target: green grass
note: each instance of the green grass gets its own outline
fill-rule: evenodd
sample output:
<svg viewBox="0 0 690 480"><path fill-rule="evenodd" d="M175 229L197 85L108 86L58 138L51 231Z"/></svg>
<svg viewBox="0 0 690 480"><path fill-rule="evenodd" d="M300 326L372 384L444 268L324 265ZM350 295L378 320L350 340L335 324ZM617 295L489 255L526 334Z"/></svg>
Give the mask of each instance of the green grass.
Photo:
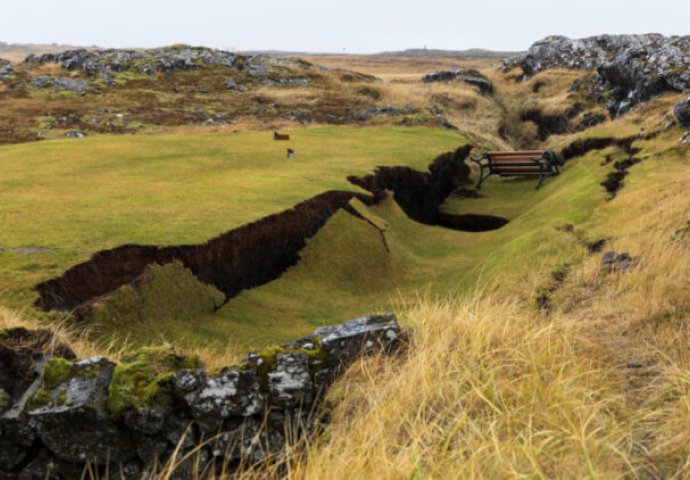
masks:
<svg viewBox="0 0 690 480"><path fill-rule="evenodd" d="M294 131L290 144L273 142L269 132L91 138L79 142L59 141L3 148L0 152L0 165L4 172L0 189L0 214L8 227L0 232L0 247L9 248L36 246L54 248L30 256L0 250L0 289L5 289L8 306L23 306L35 298L31 286L87 259L93 252L126 243L169 245L200 242L245 223L279 211L327 189L356 189L345 181L346 175L370 173L375 165L408 165L423 171L436 155L466 142L464 138L451 132L428 129L365 129L332 127ZM331 218L301 253L301 261L277 280L240 294L216 312L200 309L178 315L179 288L160 294L159 304L151 301L150 292L168 291L155 286L142 299L151 314L129 322L126 316L113 315L118 321L108 322L105 314L98 317L97 330L104 339L125 338L133 345L167 341L190 348L214 345L218 347L257 348L303 334L319 326L374 312L399 310L420 294L445 296L488 284L490 278L505 280L540 266L548 256L552 267L585 253L575 237L555 230L564 223L586 224L607 197L599 184L610 167L601 167L602 152L569 162L562 175L550 179L536 192L534 179L523 180L491 178L482 185L483 199L450 199L443 208L450 213L482 213L508 217L512 222L495 232L470 233L423 225L409 219L392 200L370 208L356 201L354 206L377 227L342 211ZM183 272L177 272L198 298L210 295ZM286 161L283 150L289 145L298 151L295 161ZM122 297L130 307L137 304L128 293ZM105 304L103 313L116 306Z"/></svg>
<svg viewBox="0 0 690 480"><path fill-rule="evenodd" d="M30 304L36 296L30 290L36 283L60 274L70 266L88 259L94 252L127 243L166 245L200 243L238 226L284 209L328 189L357 189L346 181L346 175L370 173L375 165L408 165L422 170L438 154L466 141L455 133L440 130L401 128L388 129L320 128L295 131L291 142L273 142L271 132L143 136L105 136L2 147L0 152L0 292L9 306L20 307ZM54 248L31 255L12 252L25 247ZM289 163L284 156L287 145L297 150L297 158Z"/></svg>

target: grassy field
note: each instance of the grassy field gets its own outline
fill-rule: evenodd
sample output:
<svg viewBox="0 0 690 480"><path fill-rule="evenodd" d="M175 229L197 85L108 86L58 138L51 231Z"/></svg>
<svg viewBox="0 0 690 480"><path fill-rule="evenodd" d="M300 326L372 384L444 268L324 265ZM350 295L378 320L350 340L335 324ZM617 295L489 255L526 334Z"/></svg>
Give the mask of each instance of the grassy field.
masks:
<svg viewBox="0 0 690 480"><path fill-rule="evenodd" d="M6 227L0 233L3 303L14 308L26 308L36 298L31 287L90 257L94 252L128 243L163 245L200 243L225 231L287 208L326 189L357 189L346 181L346 175L370 173L376 165L407 165L422 171L436 155L467 141L457 133L431 129L375 128L367 129L331 127L295 130L290 144L273 142L269 132L121 137L105 136L77 141L56 141L2 148L0 162L3 169L0 214ZM402 308L417 294L446 295L450 292L463 292L510 265L515 273L562 247L577 248L577 241L555 230L556 225L585 221L606 197L597 184L606 175L595 156L570 165L562 176L550 179L544 188L535 192L533 179L504 180L495 177L484 183L480 200L452 197L443 208L450 213L483 213L507 217L512 222L499 231L471 234L423 225L410 220L392 200L373 207L357 205L360 212L384 229L386 247L377 228L342 211L334 216L301 253L302 260L276 281L240 294L215 313L202 315L197 310L180 315L173 298L157 300L173 307L140 321L106 312L92 326L102 340L125 339L135 344L168 341L192 348L210 344L218 348L253 348L294 337L321 325L372 312ZM287 144L297 150L297 158L291 162L283 158Z"/></svg>
<svg viewBox="0 0 690 480"><path fill-rule="evenodd" d="M31 288L38 282L60 274L71 265L87 260L94 252L127 243L166 245L201 243L225 231L287 208L305 199L329 189L358 189L348 183L345 176L369 174L376 165L406 165L422 170L437 155L467 141L456 133L427 129L367 129L331 127L293 131L291 142L273 142L271 132L124 137L105 136L74 141L66 140L5 147L0 152L0 162L3 172L0 178L0 215L3 227L0 231L1 284L5 304L17 308L27 307L35 298ZM297 150L297 158L289 163L284 156L287 145Z"/></svg>

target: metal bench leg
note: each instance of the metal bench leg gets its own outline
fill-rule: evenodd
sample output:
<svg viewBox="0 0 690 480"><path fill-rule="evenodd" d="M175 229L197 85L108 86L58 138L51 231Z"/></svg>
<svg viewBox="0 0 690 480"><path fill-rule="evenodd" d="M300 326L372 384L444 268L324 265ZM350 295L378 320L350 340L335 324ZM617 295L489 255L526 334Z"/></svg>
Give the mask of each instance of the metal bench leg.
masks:
<svg viewBox="0 0 690 480"><path fill-rule="evenodd" d="M491 175L491 173L490 171L488 175L484 175L484 170L485 170L484 166L480 166L480 178L476 186L477 189L481 188L481 183L482 185L483 181Z"/></svg>

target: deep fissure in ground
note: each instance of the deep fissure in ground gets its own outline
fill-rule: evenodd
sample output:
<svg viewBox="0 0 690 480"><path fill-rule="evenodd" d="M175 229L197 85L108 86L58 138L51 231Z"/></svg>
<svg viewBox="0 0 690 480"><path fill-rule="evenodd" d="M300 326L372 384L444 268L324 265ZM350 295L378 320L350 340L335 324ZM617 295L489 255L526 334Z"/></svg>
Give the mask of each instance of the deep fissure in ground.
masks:
<svg viewBox="0 0 690 480"><path fill-rule="evenodd" d="M422 223L475 232L499 228L509 222L503 218L477 215L452 215L441 213L439 207L455 188L468 181L470 169L464 162L471 149L469 145L439 156L429 165L429 172L419 172L407 167L381 167L372 175L349 179L372 193L366 194L343 191L327 191L284 211L232 230L202 244L165 247L141 245L125 245L96 253L90 260L69 269L61 276L42 283L35 287L40 296L35 305L46 311L54 310L71 311L78 317L88 312L94 301L113 293L119 288L137 281L150 265L179 261L204 283L212 285L224 294L226 302L244 290L253 288L277 279L290 267L296 264L307 240L316 234L335 213L341 209L371 224L349 204L355 198L370 206L386 197L386 190L392 190L395 199L409 217ZM377 228L385 248L390 251L384 233Z"/></svg>

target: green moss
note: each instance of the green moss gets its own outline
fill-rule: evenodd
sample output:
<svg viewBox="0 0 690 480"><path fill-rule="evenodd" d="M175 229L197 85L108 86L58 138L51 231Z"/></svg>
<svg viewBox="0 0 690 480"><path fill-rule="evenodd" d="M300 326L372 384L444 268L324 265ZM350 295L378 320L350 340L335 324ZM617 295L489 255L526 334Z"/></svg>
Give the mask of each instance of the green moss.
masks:
<svg viewBox="0 0 690 480"><path fill-rule="evenodd" d="M45 389L51 390L57 387L68 375L73 364L73 363L63 358L51 358L46 364L44 368L42 380L43 380L42 384Z"/></svg>
<svg viewBox="0 0 690 480"><path fill-rule="evenodd" d="M127 409L157 406L170 406L170 380L174 372L183 369L194 369L202 367L199 359L195 357L184 357L177 355L171 347L167 346L144 348L123 360L114 370L110 385L106 408L114 418L119 418Z"/></svg>
<svg viewBox="0 0 690 480"><path fill-rule="evenodd" d="M2 339L6 338L9 334L9 330L6 328L0 328L0 339Z"/></svg>
<svg viewBox="0 0 690 480"><path fill-rule="evenodd" d="M41 379L41 385L30 400L28 405L30 410L33 410L47 406L53 401L52 393L69 375L74 363L62 358L52 358L47 361L44 367ZM58 401L61 397L63 402L57 404L64 404L66 392L62 391L57 397Z"/></svg>

